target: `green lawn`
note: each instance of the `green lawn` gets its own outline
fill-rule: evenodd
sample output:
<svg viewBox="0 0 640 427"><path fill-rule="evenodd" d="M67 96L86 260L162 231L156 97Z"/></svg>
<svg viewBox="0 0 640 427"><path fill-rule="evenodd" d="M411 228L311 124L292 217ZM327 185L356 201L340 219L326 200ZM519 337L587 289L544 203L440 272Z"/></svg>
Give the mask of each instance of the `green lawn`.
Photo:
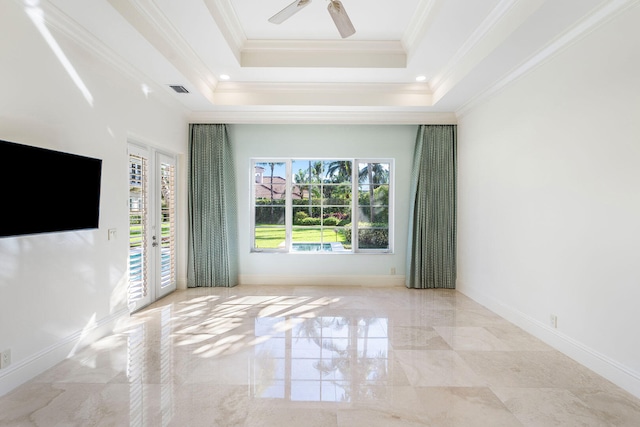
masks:
<svg viewBox="0 0 640 427"><path fill-rule="evenodd" d="M130 231L129 236L131 246L137 246L141 245L142 239L142 225L130 225L129 230ZM168 238L170 235L170 223L162 223L161 230L162 228L162 238Z"/></svg>
<svg viewBox="0 0 640 427"><path fill-rule="evenodd" d="M341 242L346 245L345 241L345 237L342 232L334 233L335 227L326 227L324 230L324 239L322 239L323 227L315 226L309 226L305 227L299 226L294 226L292 232L293 242L319 242L324 241L325 243L334 242ZM255 242L257 248L276 248L285 241L285 228L274 226L265 226L257 225L255 233Z"/></svg>

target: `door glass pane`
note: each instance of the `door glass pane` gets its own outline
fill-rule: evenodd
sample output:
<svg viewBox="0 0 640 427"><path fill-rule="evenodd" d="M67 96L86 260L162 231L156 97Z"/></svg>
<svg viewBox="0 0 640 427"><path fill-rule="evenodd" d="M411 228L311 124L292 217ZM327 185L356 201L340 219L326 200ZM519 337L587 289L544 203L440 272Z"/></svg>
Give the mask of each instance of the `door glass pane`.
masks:
<svg viewBox="0 0 640 427"><path fill-rule="evenodd" d="M148 295L148 276L147 272L148 260L146 241L146 233L148 224L147 189L147 162L146 158L133 154L129 156L130 166L129 181L130 185L129 198L129 303L131 304Z"/></svg>
<svg viewBox="0 0 640 427"><path fill-rule="evenodd" d="M161 287L173 285L176 281L175 254L175 165L168 163L161 163L160 168L160 210L161 214L160 265Z"/></svg>

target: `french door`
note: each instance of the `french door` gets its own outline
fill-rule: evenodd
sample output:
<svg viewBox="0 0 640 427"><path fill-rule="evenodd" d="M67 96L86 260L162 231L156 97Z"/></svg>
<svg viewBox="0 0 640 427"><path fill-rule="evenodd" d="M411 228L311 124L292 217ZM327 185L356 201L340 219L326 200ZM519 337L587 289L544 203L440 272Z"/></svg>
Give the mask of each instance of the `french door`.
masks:
<svg viewBox="0 0 640 427"><path fill-rule="evenodd" d="M176 161L174 157L140 146L129 144L129 282L128 303L131 313L176 290Z"/></svg>

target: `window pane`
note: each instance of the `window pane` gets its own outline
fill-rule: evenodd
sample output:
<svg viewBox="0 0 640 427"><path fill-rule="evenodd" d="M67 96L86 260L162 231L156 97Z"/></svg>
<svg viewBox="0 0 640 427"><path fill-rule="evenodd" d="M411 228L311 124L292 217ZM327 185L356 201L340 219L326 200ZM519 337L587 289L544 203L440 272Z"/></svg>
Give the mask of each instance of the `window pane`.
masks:
<svg viewBox="0 0 640 427"><path fill-rule="evenodd" d="M292 186L292 192L291 190L293 200L308 200L309 198L309 188L308 184L298 183L293 182L295 183Z"/></svg>
<svg viewBox="0 0 640 427"><path fill-rule="evenodd" d="M255 221L256 227L264 225L285 225L285 206L257 206L255 209Z"/></svg>
<svg viewBox="0 0 640 427"><path fill-rule="evenodd" d="M371 184L375 185L384 184L389 184L390 173L389 175L390 163L358 163L358 172L359 182L363 184Z"/></svg>
<svg viewBox="0 0 640 427"><path fill-rule="evenodd" d="M322 182L324 175L324 166L322 160L312 159L307 160L296 160L292 161L292 173L294 177L294 182L299 183L318 183Z"/></svg>
<svg viewBox="0 0 640 427"><path fill-rule="evenodd" d="M359 211L359 223L368 225L374 224L378 226L382 225L386 227L388 226L389 211L387 207L361 207Z"/></svg>
<svg viewBox="0 0 640 427"><path fill-rule="evenodd" d="M265 179L269 179L271 176L283 178L285 177L285 171L286 163L282 161L283 162L256 162L255 165L256 182L258 182L257 177L261 174Z"/></svg>
<svg viewBox="0 0 640 427"><path fill-rule="evenodd" d="M389 186L385 184L381 185L360 185L359 187L358 202L360 206L370 205L381 206L379 205L389 206Z"/></svg>
<svg viewBox="0 0 640 427"><path fill-rule="evenodd" d="M322 242L322 226L296 226L292 228L292 243L318 243Z"/></svg>
<svg viewBox="0 0 640 427"><path fill-rule="evenodd" d="M343 231L344 227L323 227L323 241L330 243L340 243L344 246L346 242L345 239L345 235Z"/></svg>
<svg viewBox="0 0 640 427"><path fill-rule="evenodd" d="M294 205L293 210L293 225L310 226L317 226L321 225L320 211L320 207L304 206L300 206Z"/></svg>
<svg viewBox="0 0 640 427"><path fill-rule="evenodd" d="M285 190L287 185L277 183L273 185L269 185L267 182L262 184L256 183L255 191L256 203L257 204L267 205L272 204L276 204L284 205L286 198Z"/></svg>
<svg viewBox="0 0 640 427"><path fill-rule="evenodd" d="M367 185L359 185L358 196L358 204L361 206L367 206L371 205L372 196L374 196L372 192L373 192L373 186Z"/></svg>
<svg viewBox="0 0 640 427"><path fill-rule="evenodd" d="M351 222L351 207L325 207L324 212L323 225L328 226L343 226Z"/></svg>
<svg viewBox="0 0 640 427"><path fill-rule="evenodd" d="M389 185L385 184L376 186L373 191L374 194L373 203L371 204L381 206L379 205L388 206L389 204Z"/></svg>
<svg viewBox="0 0 640 427"><path fill-rule="evenodd" d="M344 160L337 160L333 161L325 161L324 163L325 177L328 182L335 183L351 183L352 175L352 162Z"/></svg>
<svg viewBox="0 0 640 427"><path fill-rule="evenodd" d="M286 228L282 226L272 226L268 227L262 226L256 226L254 240L254 247L257 249L271 249L284 248L286 235Z"/></svg>
<svg viewBox="0 0 640 427"><path fill-rule="evenodd" d="M363 228L359 227L358 232L358 247L361 249L389 249L389 234L387 228Z"/></svg>
<svg viewBox="0 0 640 427"><path fill-rule="evenodd" d="M308 188L308 192L307 197L311 204L318 205L322 204L322 187L316 184L312 184L307 187Z"/></svg>
<svg viewBox="0 0 640 427"><path fill-rule="evenodd" d="M310 226L302 227L294 226L292 230L292 251L297 252L326 252L349 251L351 247L350 241L346 241L345 227L330 227Z"/></svg>
<svg viewBox="0 0 640 427"><path fill-rule="evenodd" d="M347 226L343 227L336 227L332 228L332 232L337 233L337 238L339 243L341 243L343 250L347 251L351 251L352 247L352 243L351 238L352 234L351 223Z"/></svg>
<svg viewBox="0 0 640 427"><path fill-rule="evenodd" d="M350 205L351 201L351 193L352 189L351 184L345 183L346 184L334 185L324 185L323 187L324 205Z"/></svg>

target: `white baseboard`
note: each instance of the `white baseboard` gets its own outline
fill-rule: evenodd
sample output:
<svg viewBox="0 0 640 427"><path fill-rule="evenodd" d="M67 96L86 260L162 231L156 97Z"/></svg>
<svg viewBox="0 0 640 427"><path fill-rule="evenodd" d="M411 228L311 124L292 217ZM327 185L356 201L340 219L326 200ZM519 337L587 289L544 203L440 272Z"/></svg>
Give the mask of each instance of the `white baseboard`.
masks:
<svg viewBox="0 0 640 427"><path fill-rule="evenodd" d="M274 275L270 276L264 275L240 275L239 280L239 285L283 285L316 286L320 285L376 287L389 287L404 286L405 282L405 275L295 275Z"/></svg>
<svg viewBox="0 0 640 427"><path fill-rule="evenodd" d="M576 340L541 322L507 305L493 297L458 286L458 291L484 306L502 317L525 330L561 352L640 399L640 373L637 372Z"/></svg>
<svg viewBox="0 0 640 427"><path fill-rule="evenodd" d="M19 361L0 371L0 397L76 353L80 349L111 333L114 329L118 320L124 316L130 316L126 308L99 320L92 319L85 328L77 332L25 359Z"/></svg>

